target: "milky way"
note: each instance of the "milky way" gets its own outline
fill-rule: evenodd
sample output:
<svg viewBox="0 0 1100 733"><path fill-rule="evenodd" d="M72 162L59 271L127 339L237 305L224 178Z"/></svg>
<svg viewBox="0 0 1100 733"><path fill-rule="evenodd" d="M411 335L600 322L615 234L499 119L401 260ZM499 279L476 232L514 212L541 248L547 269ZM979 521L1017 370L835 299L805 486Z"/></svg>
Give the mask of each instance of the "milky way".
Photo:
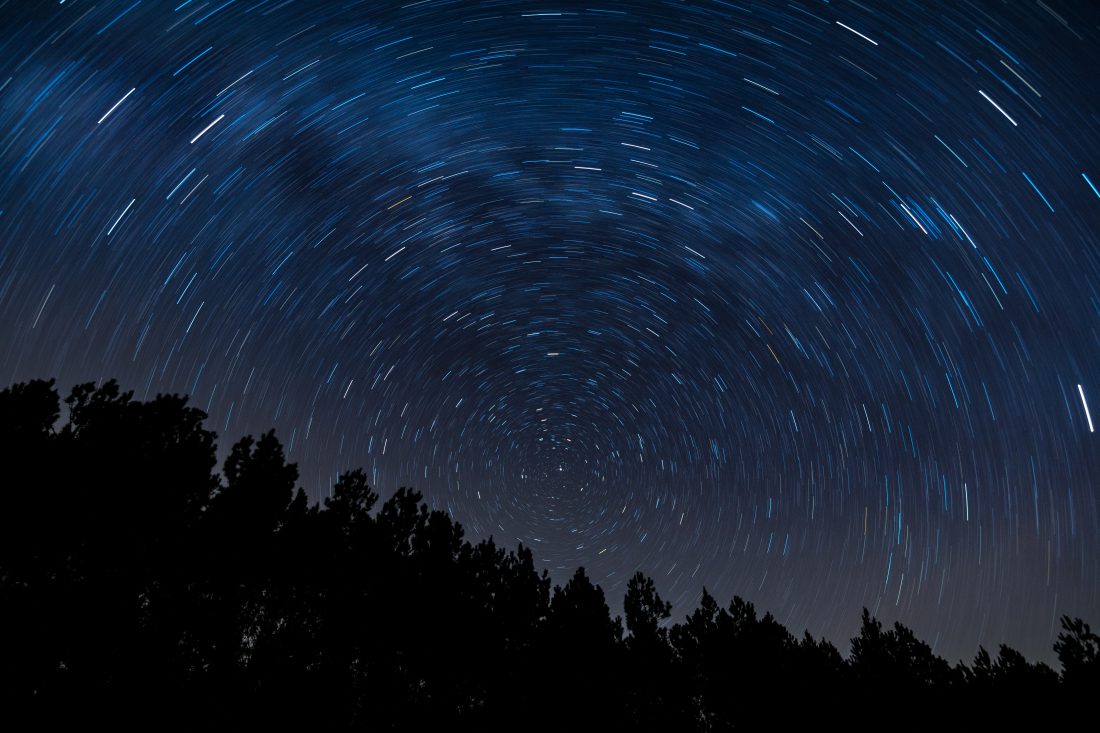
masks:
<svg viewBox="0 0 1100 733"><path fill-rule="evenodd" d="M423 0L410 3L245 0L14 2L0 3L0 377L10 382L54 375L61 387L113 377L142 400L161 392L189 393L227 445L274 426L312 499L326 498L339 472L362 466L383 494L411 485L463 524L469 536L528 546L558 580L582 564L617 604L630 573L645 569L680 617L695 606L705 585L723 604L738 593L795 630L830 636L845 652L863 607L908 624L951 661L1006 641L1033 658L1047 659L1063 612L1100 624L1100 445L1091 420L1100 420L1100 14L1092 3L635 2L585 5Z"/></svg>

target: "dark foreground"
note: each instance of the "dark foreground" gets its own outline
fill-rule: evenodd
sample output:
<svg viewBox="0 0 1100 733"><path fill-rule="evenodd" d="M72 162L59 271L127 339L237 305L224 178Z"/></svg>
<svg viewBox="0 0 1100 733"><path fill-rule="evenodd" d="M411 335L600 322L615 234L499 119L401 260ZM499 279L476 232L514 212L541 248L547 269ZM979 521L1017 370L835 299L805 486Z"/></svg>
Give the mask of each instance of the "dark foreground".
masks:
<svg viewBox="0 0 1100 733"><path fill-rule="evenodd" d="M531 551L464 542L462 529L443 512L429 512L418 493L403 488L380 507L361 470L344 474L323 506L309 505L274 433L237 441L219 474L213 433L203 428L204 414L176 395L136 402L114 384L77 386L66 400L68 421L58 424L62 404L51 380L18 384L0 392L0 439L5 505L0 514L0 699L7 730L105 722L120 728L247 729L302 726L312 729L491 730L784 730L839 723L850 728L959 730L1008 725L1093 727L1100 688L1100 639L1081 620L1065 617L1055 648L1062 670L1029 662L1008 646L953 667L900 623L886 629L866 612L846 658L828 641L796 636L736 596L725 608L705 592L700 606L681 623L668 626L669 608L641 572L630 581L623 605L626 621L611 617L602 591L580 569L563 588L536 572Z"/></svg>

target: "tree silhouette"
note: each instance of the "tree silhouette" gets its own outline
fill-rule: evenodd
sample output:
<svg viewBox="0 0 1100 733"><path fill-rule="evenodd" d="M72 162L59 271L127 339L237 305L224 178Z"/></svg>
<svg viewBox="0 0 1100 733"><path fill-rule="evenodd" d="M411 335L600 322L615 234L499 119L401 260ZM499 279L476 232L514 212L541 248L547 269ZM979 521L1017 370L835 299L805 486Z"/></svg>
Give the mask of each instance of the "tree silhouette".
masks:
<svg viewBox="0 0 1100 733"><path fill-rule="evenodd" d="M628 582L623 604L629 636L626 640L622 683L630 726L636 729L640 727L691 729L695 722L689 690L681 681L677 660L669 639L669 631L661 625L671 616L671 604L662 600L652 579L638 571Z"/></svg>
<svg viewBox="0 0 1100 733"><path fill-rule="evenodd" d="M654 581L639 571L626 584L622 619L611 617L604 591L580 567L564 585L554 587L527 547L506 551L489 538L473 544L447 513L432 510L417 491L403 486L382 503L361 469L343 473L324 502L310 504L274 432L237 440L218 472L215 434L202 426L206 416L177 394L139 401L112 381L76 385L62 401L52 380L33 380L0 390L0 454L6 474L5 511L0 512L0 687L10 720L35 720L39 728L109 721L116 726L190 729L279 727L490 730L730 730L814 725L879 714L895 728L922 730L951 708L960 726L1051 725L1081 712L1100 681L1100 640L1083 620L1064 616L1055 648L1062 674L1002 644L995 659L981 647L971 665L951 666L900 622L887 629L866 610L847 659L828 640L793 636L778 620L737 596L724 608L704 589L699 606L676 624Z"/></svg>
<svg viewBox="0 0 1100 733"><path fill-rule="evenodd" d="M867 686L883 688L902 686L912 690L934 689L951 684L953 677L950 665L943 659L934 655L928 645L916 638L910 629L897 622L891 630L883 631L882 624L864 607L860 635L851 641L851 662L855 678Z"/></svg>
<svg viewBox="0 0 1100 733"><path fill-rule="evenodd" d="M550 600L548 613L539 635L538 648L542 663L537 683L555 703L541 723L547 730L562 730L583 719L592 728L614 727L621 722L618 716L621 706L620 678L622 626L620 620L611 618L602 588L593 584L581 566L564 586L556 586Z"/></svg>
<svg viewBox="0 0 1100 733"><path fill-rule="evenodd" d="M1073 619L1063 615L1061 619L1062 632L1058 635L1054 648L1063 667L1063 676L1067 685L1084 689L1096 689L1100 682L1100 639L1081 618Z"/></svg>

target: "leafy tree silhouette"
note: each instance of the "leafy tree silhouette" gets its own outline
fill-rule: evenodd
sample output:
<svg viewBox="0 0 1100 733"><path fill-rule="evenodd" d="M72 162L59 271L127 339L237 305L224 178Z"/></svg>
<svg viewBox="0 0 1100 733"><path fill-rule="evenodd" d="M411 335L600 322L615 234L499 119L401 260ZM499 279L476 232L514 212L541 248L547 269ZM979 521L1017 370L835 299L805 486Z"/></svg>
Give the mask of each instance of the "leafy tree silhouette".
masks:
<svg viewBox="0 0 1100 733"><path fill-rule="evenodd" d="M855 678L860 682L871 687L902 687L915 690L932 689L949 685L952 680L952 673L949 663L934 655L928 645L916 638L910 629L897 622L891 630L883 631L882 624L864 607L860 635L851 641L851 662Z"/></svg>
<svg viewBox="0 0 1100 733"><path fill-rule="evenodd" d="M93 711L122 705L116 696L124 689L140 704L155 705L159 695L180 681L172 661L178 653L174 639L183 620L174 611L190 570L189 536L216 486L213 433L202 429L203 412L187 407L185 397L163 394L148 402L137 402L114 383L76 385L67 399L68 421L58 429L59 403L52 381L17 385L0 393L4 426L3 463L25 497L5 522L2 599L22 640L5 638L12 648L5 656L5 682L27 693L44 715L77 701Z"/></svg>
<svg viewBox="0 0 1100 733"><path fill-rule="evenodd" d="M593 728L615 728L623 723L619 715L621 708L620 646L623 630L619 618L612 621L602 588L593 584L581 566L564 586L556 586L550 601L548 613L539 638L538 649L542 662L537 679L540 687L545 690L552 704L545 718L538 723L546 730L561 730L577 725L577 721L585 721L584 725Z"/></svg>
<svg viewBox="0 0 1100 733"><path fill-rule="evenodd" d="M989 653L981 646L973 665L968 671L969 677L968 681L977 688L986 689L1010 690L1022 694L1036 694L1047 692L1056 687L1059 681L1058 674L1050 667L1041 663L1031 664L1017 651L1002 644L996 659L991 659Z"/></svg>
<svg viewBox="0 0 1100 733"><path fill-rule="evenodd" d="M674 729L692 729L697 722L689 690L682 682L678 662L670 642L668 629L661 625L671 616L671 605L660 598L652 579L638 571L628 582L623 604L626 625L631 635L626 638L622 681L629 724L631 728Z"/></svg>
<svg viewBox="0 0 1100 733"><path fill-rule="evenodd" d="M1063 667L1063 677L1067 686L1082 689L1100 690L1100 636L1092 632L1089 625L1079 618L1073 619L1067 616L1061 616L1062 632L1058 635L1054 648Z"/></svg>
<svg viewBox="0 0 1100 733"><path fill-rule="evenodd" d="M624 610L627 628L631 635L630 641L636 646L648 643L667 640L667 631L659 625L671 616L671 604L663 601L657 592L652 579L646 576L639 570L628 583L624 601Z"/></svg>

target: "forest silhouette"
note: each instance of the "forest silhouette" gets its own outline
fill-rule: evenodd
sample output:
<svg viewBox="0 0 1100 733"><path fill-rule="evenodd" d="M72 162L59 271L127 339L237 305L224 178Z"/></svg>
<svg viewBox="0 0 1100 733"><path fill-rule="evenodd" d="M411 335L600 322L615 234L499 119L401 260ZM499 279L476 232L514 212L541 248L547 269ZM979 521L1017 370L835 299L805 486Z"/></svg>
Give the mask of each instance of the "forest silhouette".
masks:
<svg viewBox="0 0 1100 733"><path fill-rule="evenodd" d="M307 726L311 729L533 731L622 730L707 731L785 729L822 724L909 730L1064 724L1096 719L1093 695L1100 691L1100 638L1080 619L1065 617L1054 648L1062 670L1029 661L1007 645L953 666L901 624L885 627L865 610L847 657L825 639L795 636L773 617L737 596L725 607L704 590L701 604L681 622L670 625L670 608L641 571L630 578L622 606L625 618L612 618L603 592L580 567L563 586L553 587L526 547L506 551L490 539L471 544L447 513L430 510L415 490L402 488L382 504L361 469L343 473L323 504L309 503L274 431L236 441L218 471L215 434L203 426L206 415L177 394L140 402L113 382L76 385L62 404L53 379L18 383L0 392L0 438L5 484L0 526L0 660L5 718L41 729L64 723L110 722L117 728L209 730Z"/></svg>

